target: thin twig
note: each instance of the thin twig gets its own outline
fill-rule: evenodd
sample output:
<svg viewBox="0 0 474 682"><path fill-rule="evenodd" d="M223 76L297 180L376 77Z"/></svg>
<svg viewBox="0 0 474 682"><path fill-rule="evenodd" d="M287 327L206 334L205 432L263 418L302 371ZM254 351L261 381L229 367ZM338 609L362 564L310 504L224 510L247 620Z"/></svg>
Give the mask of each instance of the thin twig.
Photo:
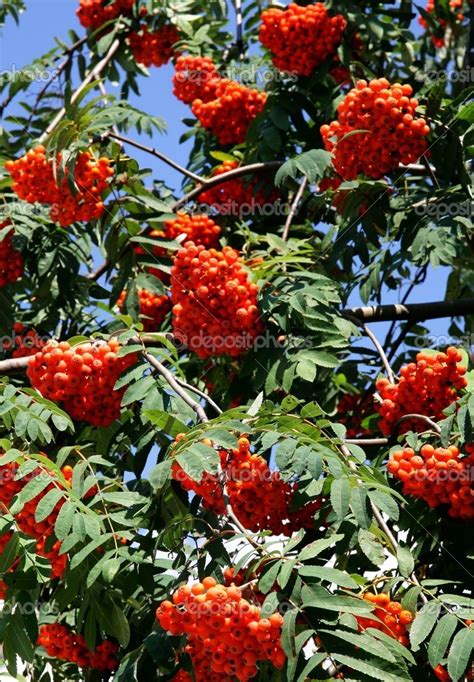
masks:
<svg viewBox="0 0 474 682"><path fill-rule="evenodd" d="M166 368L163 364L147 351L143 350L141 353L142 357L166 380L169 385L175 392L187 405L193 409L199 419L203 423L207 423L209 420L204 409L201 404L196 401L180 386L172 372Z"/></svg>
<svg viewBox="0 0 474 682"><path fill-rule="evenodd" d="M205 400L219 415L223 413L222 409L218 406L210 396L203 391L185 382L178 378L176 378L177 383L183 388L184 388L195 393Z"/></svg>
<svg viewBox="0 0 474 682"><path fill-rule="evenodd" d="M292 221L296 213L299 204L307 185L308 181L306 175L301 182L298 190L295 195L288 214L284 227L283 231L282 236L283 241L287 241Z"/></svg>
<svg viewBox="0 0 474 682"><path fill-rule="evenodd" d="M104 136L109 137L130 145L155 157L159 159L182 174L201 184L206 180L198 175L190 171L168 157L154 148L143 144L132 139L115 132L109 132Z"/></svg>
<svg viewBox="0 0 474 682"><path fill-rule="evenodd" d="M410 413L404 415L397 420L394 425L394 429L397 429L398 426L405 421L410 420L417 420L425 422L428 425L438 434L441 434L441 429L436 422L435 422L430 418L428 416L415 413Z"/></svg>
<svg viewBox="0 0 474 682"><path fill-rule="evenodd" d="M377 506L371 500L370 502L371 508L378 525L385 534L391 546L393 552L396 556L399 546L398 542ZM345 444L341 444L340 447L342 453L346 459L349 468L353 471L357 471L357 467L351 458L351 453ZM421 587L417 577L413 572L409 577L416 585ZM421 592L420 596L424 603L427 603L427 599L423 592Z"/></svg>
<svg viewBox="0 0 474 682"><path fill-rule="evenodd" d="M388 439L381 437L379 438L365 438L345 439L343 443L347 444L364 445L368 446L373 445L388 445Z"/></svg>
<svg viewBox="0 0 474 682"><path fill-rule="evenodd" d="M377 338L367 325L361 324L362 328L365 334L369 337L377 351L382 361L387 377L392 384L395 382L395 377L392 369L388 360L385 352Z"/></svg>
<svg viewBox="0 0 474 682"><path fill-rule="evenodd" d="M108 52L102 60L101 59L84 79L72 95L70 102L73 103L77 100L85 88L92 82L97 79L112 59L119 48L121 43L119 39L115 39L111 45ZM53 120L46 129L39 139L39 142L44 142L55 129L62 120L66 114L66 109L63 107L57 114Z"/></svg>
<svg viewBox="0 0 474 682"><path fill-rule="evenodd" d="M197 187L192 190L175 203L172 208L173 212L177 210L185 204L198 196L205 191L221 184L229 180L246 175L256 173L260 171L277 170L285 162L281 161L270 161L268 162L261 162L238 167L222 174L212 176L206 179Z"/></svg>
<svg viewBox="0 0 474 682"><path fill-rule="evenodd" d="M402 304L394 304L374 306L366 306L354 308L346 308L341 311L342 316L348 316L355 317L362 321L379 322L383 322L395 320L404 320L419 321L449 317L464 316L470 314L474 314L474 298L449 301L440 301L424 303Z"/></svg>

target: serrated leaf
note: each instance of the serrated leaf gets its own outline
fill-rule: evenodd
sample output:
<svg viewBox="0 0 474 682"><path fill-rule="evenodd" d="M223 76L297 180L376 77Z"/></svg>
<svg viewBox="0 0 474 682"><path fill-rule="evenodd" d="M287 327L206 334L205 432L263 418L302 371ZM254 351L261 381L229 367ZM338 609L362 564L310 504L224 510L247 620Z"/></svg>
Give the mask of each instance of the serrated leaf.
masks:
<svg viewBox="0 0 474 682"><path fill-rule="evenodd" d="M410 630L410 640L413 651L417 651L421 643L427 638L437 621L442 605L438 602L430 601L422 606L416 615Z"/></svg>
<svg viewBox="0 0 474 682"><path fill-rule="evenodd" d="M428 650L428 658L431 665L434 669L439 664L444 657L453 634L456 629L459 621L454 614L445 614L437 624L430 639Z"/></svg>

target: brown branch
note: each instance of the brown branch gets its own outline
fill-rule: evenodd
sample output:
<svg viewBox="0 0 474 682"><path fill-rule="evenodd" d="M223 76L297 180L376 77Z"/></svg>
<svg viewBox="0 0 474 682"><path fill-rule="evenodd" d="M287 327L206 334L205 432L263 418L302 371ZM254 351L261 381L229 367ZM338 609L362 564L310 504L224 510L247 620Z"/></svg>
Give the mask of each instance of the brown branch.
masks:
<svg viewBox="0 0 474 682"><path fill-rule="evenodd" d="M193 409L199 419L203 423L207 423L209 420L203 407L188 394L178 383L173 373L169 370L151 354L145 350L141 352L142 357L161 375L175 392L187 405Z"/></svg>
<svg viewBox="0 0 474 682"><path fill-rule="evenodd" d="M228 180L261 171L272 170L277 170L285 162L281 161L270 161L268 162L261 162L238 167L222 174L212 176L206 179L197 187L192 190L174 204L171 210L176 211L185 204L198 196L203 192L213 187L220 185Z"/></svg>
<svg viewBox="0 0 474 682"><path fill-rule="evenodd" d="M474 298L449 301L440 301L424 303L402 304L394 304L375 306L368 306L342 309L341 314L346 317L353 317L365 322L383 322L395 320L402 320L419 321L449 317L463 316L471 314L474 314Z"/></svg>
<svg viewBox="0 0 474 682"><path fill-rule="evenodd" d="M28 356L30 357L16 358L0 361L0 374L7 374L11 372L27 370L26 369L33 356Z"/></svg>
<svg viewBox="0 0 474 682"><path fill-rule="evenodd" d="M198 175L190 171L168 157L154 148L143 144L120 134L113 132L109 132L103 137L109 137L130 145L155 157L159 159L182 174L201 184L206 180Z"/></svg>
<svg viewBox="0 0 474 682"><path fill-rule="evenodd" d="M435 422L428 416L415 413L410 413L404 415L398 419L394 425L394 429L397 430L397 427L405 421L410 420L417 420L425 422L429 426L438 434L440 434L441 430L437 423Z"/></svg>
<svg viewBox="0 0 474 682"><path fill-rule="evenodd" d="M288 214L284 227L283 231L282 236L283 241L287 241L292 221L297 211L298 206L302 197L308 182L307 177L304 177L295 195Z"/></svg>
<svg viewBox="0 0 474 682"><path fill-rule="evenodd" d="M92 82L97 79L112 59L119 48L121 43L119 39L115 39L111 45L107 53L103 59L98 62L84 79L72 95L70 102L72 104L77 100L85 88ZM46 129L39 139L40 143L45 141L45 140L55 129L67 113L64 106L57 114L53 120Z"/></svg>

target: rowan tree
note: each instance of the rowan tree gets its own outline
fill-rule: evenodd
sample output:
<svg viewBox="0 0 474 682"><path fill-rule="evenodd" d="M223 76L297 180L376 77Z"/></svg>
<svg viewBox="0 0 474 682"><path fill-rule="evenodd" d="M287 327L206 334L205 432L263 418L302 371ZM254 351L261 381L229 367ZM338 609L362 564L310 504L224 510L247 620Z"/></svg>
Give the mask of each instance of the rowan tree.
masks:
<svg viewBox="0 0 474 682"><path fill-rule="evenodd" d="M470 355L474 311L472 199L474 4L459 0L431 0L422 8L411 1L371 0L275 5L248 0L229 3L185 0L79 0L68 45L51 37L51 49L14 76L2 72L0 251L0 596L3 600L0 640L9 674L32 680L296 681L336 679L398 681L471 680L474 651L474 484L474 378ZM185 167L159 151L166 121L129 103L147 79L159 79L162 65L173 65L173 94L190 109L182 142L193 141ZM419 300L419 287L436 281L442 265L449 272L444 300ZM0 23L5 31L29 9L27 1L11 0L0 6ZM148 153L163 175L139 164L136 151ZM181 187L166 185L168 166L182 174Z"/></svg>

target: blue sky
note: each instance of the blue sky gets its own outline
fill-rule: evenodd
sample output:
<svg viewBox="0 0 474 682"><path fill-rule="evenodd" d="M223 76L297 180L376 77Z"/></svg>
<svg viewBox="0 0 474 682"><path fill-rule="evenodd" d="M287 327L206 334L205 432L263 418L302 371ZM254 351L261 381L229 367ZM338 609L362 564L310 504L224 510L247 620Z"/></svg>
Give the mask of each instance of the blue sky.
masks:
<svg viewBox="0 0 474 682"><path fill-rule="evenodd" d="M22 16L18 27L9 19L0 40L0 71L18 69L29 64L32 60L50 49L56 36L69 43L68 29L73 28L80 36L84 32L75 15L78 0L28 0L28 10ZM131 97L132 104L145 111L161 117L166 121L168 131L164 134L157 134L151 144L180 163L185 164L191 144L178 145L178 139L187 129L180 120L189 115L189 109L173 96L171 83L172 67L169 65L160 69L152 68L150 78L142 78L140 82L141 95ZM417 288L410 297L410 302L431 301L444 298L447 272L447 268L438 268L430 273L425 283ZM129 153L140 161L142 166L152 168L156 177L163 180L172 187L178 189L182 180L179 174L148 155L129 149ZM430 330L435 334L445 334L448 324L447 319L430 322ZM383 302L390 303L397 302L404 292L387 292ZM374 326L374 331L382 336L387 325L378 324ZM112 84L107 84L108 93L117 94L119 89ZM8 110L10 116L19 110L12 104ZM354 296L350 303L358 304L357 296ZM148 138L142 139L149 144ZM132 136L139 137L132 132Z"/></svg>

